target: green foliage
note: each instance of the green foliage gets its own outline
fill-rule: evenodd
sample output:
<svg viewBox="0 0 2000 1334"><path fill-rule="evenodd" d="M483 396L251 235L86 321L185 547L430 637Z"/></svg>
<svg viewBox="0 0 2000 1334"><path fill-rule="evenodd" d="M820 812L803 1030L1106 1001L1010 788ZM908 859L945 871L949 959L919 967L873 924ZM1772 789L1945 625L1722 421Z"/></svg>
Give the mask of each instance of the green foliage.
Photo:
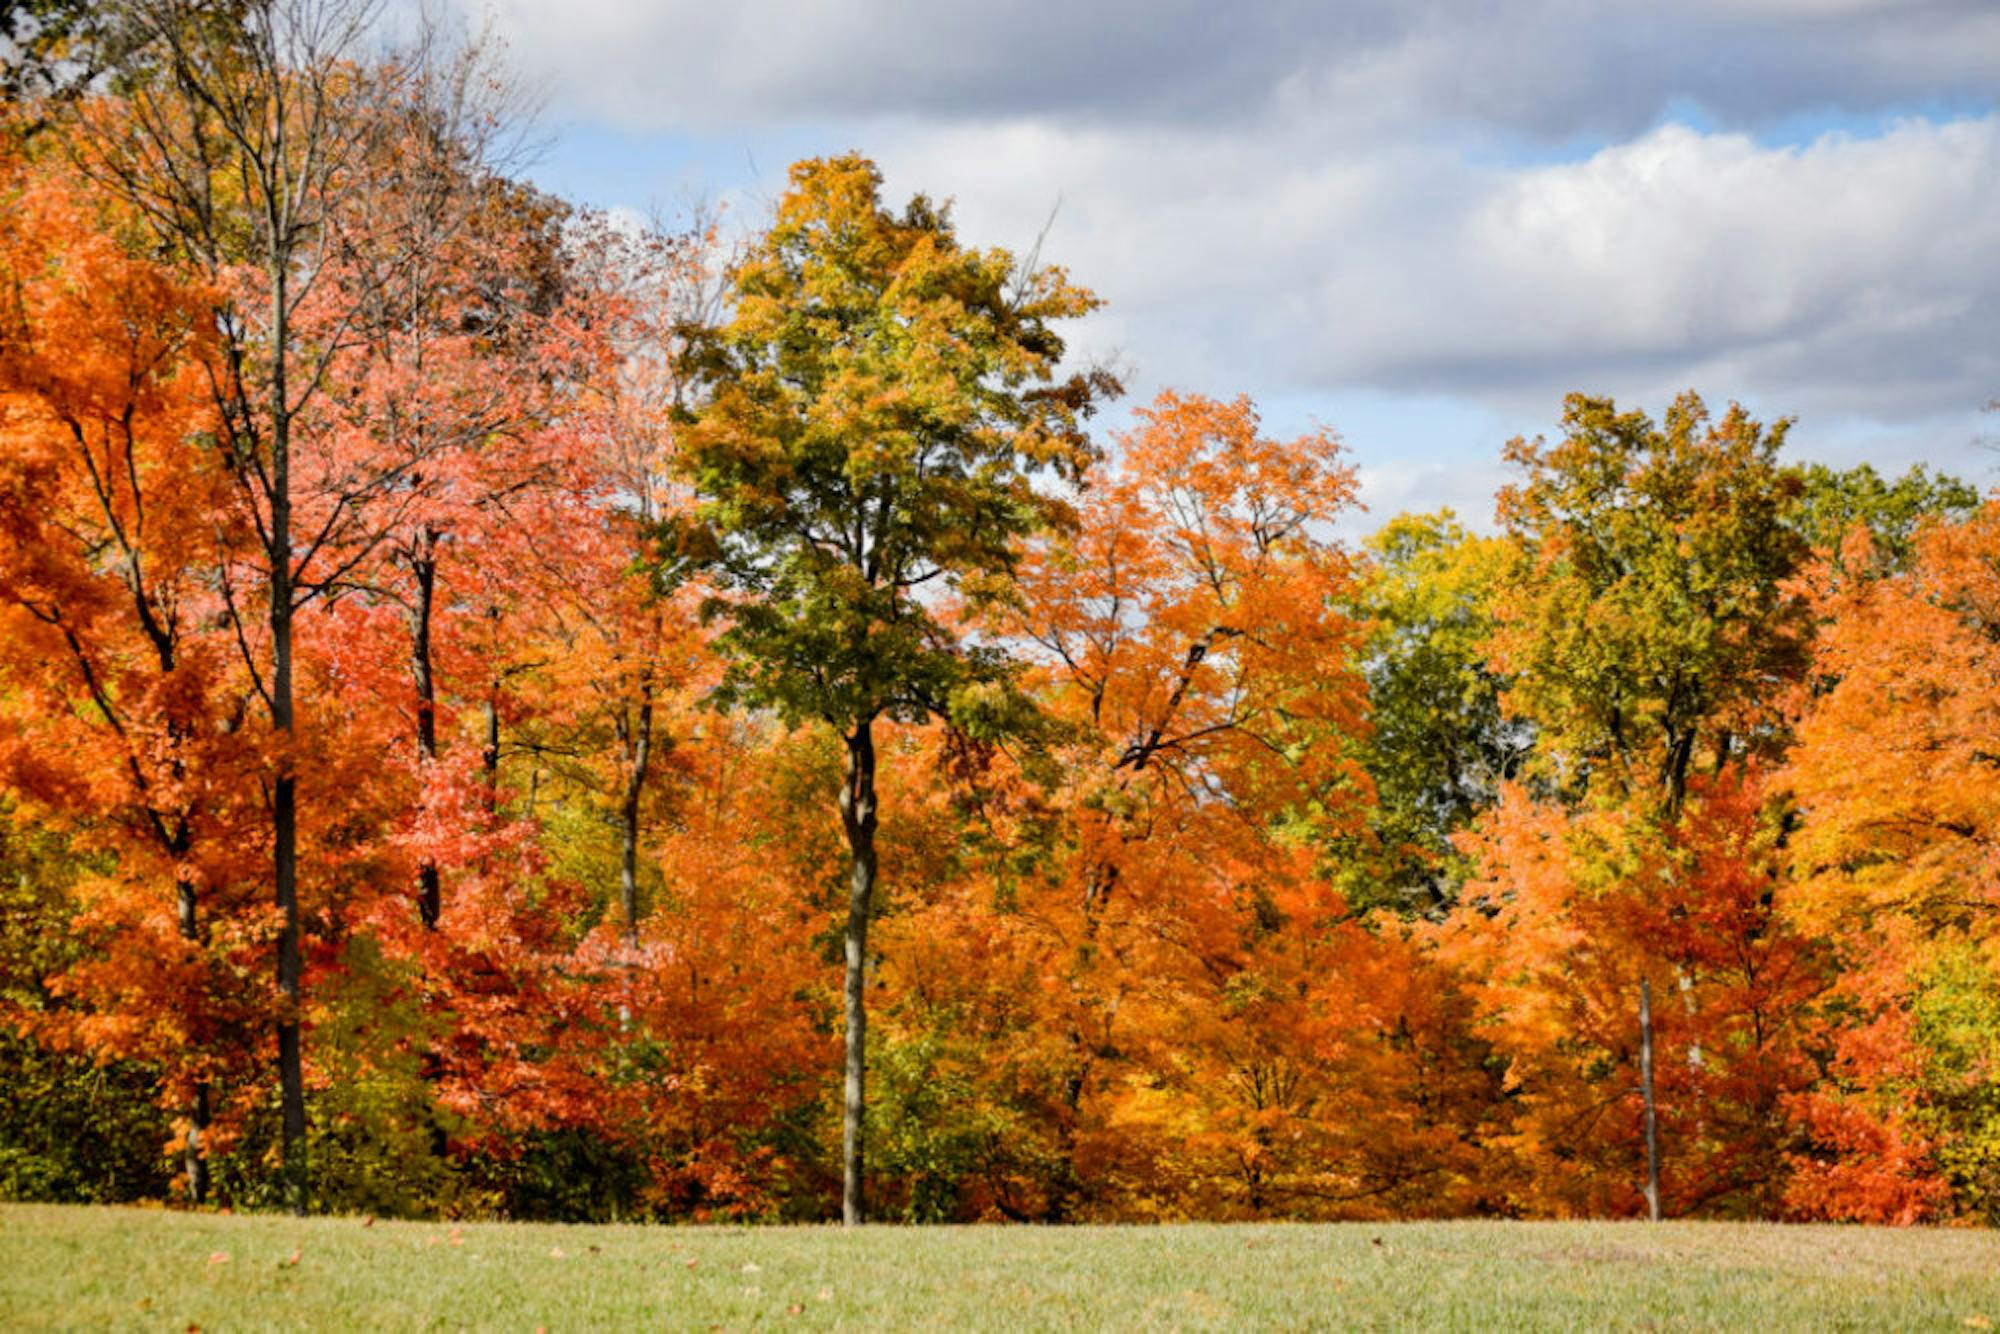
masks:
<svg viewBox="0 0 2000 1334"><path fill-rule="evenodd" d="M323 1014L313 1028L315 1057L325 1085L313 1096L310 1151L315 1168L315 1192L323 1209L409 1217L455 1213L463 1207L461 1181L445 1150L453 1126L450 1117L437 1106L425 1074L426 1051L448 1032L446 1017L423 1008L415 965L388 959L370 937L357 937L347 944L338 973L322 989Z"/></svg>
<svg viewBox="0 0 2000 1334"><path fill-rule="evenodd" d="M734 316L721 328L690 333L690 367L709 399L685 434L684 465L701 499L701 529L685 547L703 549L723 592L708 609L730 621L718 644L732 662L720 698L846 728L884 713L909 719L948 713L955 698L987 729L1007 715L977 683L1005 680L1010 665L998 651L965 643L943 617L943 594L974 604L1006 596L1017 541L1063 515L1035 480L1044 473L1075 478L1091 453L1081 422L1110 383L1099 375L1054 381L1063 346L1052 324L1091 310L1097 302L1054 269L1023 269L1005 251L963 248L945 211L919 196L898 216L881 206L879 172L853 156L798 163L771 229L734 272Z"/></svg>
<svg viewBox="0 0 2000 1334"><path fill-rule="evenodd" d="M1010 1109L993 1103L978 1078L982 1054L977 1043L951 1037L950 1024L939 1024L909 1038L881 1043L870 1053L876 1092L871 1114L874 1169L901 1195L901 1220L910 1223L966 1222L967 1189L1000 1171L1027 1146L1026 1129Z"/></svg>
<svg viewBox="0 0 2000 1334"><path fill-rule="evenodd" d="M1918 1122L1937 1141L1933 1152L1962 1210L1992 1225L2000 1225L2000 979L1976 947L1960 944L1947 951L1924 979L1913 1004L1914 1036L1922 1055Z"/></svg>
<svg viewBox="0 0 2000 1334"><path fill-rule="evenodd" d="M82 947L72 928L71 886L82 863L62 842L0 806L0 1078L0 1198L60 1202L117 1202L168 1197L174 1173L167 1155L169 1128L157 1105L157 1078L145 1065L127 1061L95 1062L83 1055L50 1047L37 1035L64 1011L62 999L51 992L50 980L77 960Z"/></svg>
<svg viewBox="0 0 2000 1334"><path fill-rule="evenodd" d="M1826 554L1844 571L1843 543L1857 527L1865 529L1871 540L1871 576L1882 577L1906 568L1912 555L1914 538L1925 521L1959 522L1971 516L1980 506L1979 490L1958 479L1917 464L1893 482L1886 480L1866 463L1841 471L1816 463L1805 467L1802 486L1791 510L1790 521L1814 550Z"/></svg>
<svg viewBox="0 0 2000 1334"><path fill-rule="evenodd" d="M1610 400L1572 394L1566 402L1560 443L1512 441L1506 455L1526 476L1501 491L1499 514L1515 555L1498 608L1497 665L1511 675L1507 705L1541 729L1538 756L1572 795L1600 782L1614 795L1645 793L1676 809L1700 754L1719 767L1734 751L1775 749L1775 691L1804 672L1812 619L1804 596L1788 585L1809 554L1802 536L1784 522L1802 489L1798 474L1779 460L1789 421L1764 427L1736 406L1715 422L1698 395L1678 397L1659 424L1640 411L1620 412Z"/></svg>
<svg viewBox="0 0 2000 1334"><path fill-rule="evenodd" d="M552 800L545 796L537 807L541 849L550 857L545 877L548 883L582 886L587 895L568 928L580 937L620 911L620 834L616 810L593 798L590 788L579 782L566 783ZM642 919L661 902L664 891L658 867L643 857L637 868L638 905Z"/></svg>
<svg viewBox="0 0 2000 1334"><path fill-rule="evenodd" d="M5 1072L5 1096L0 1098L0 1200L86 1203L116 1203L169 1198L174 1172L165 1151L169 1130L155 1103L156 1081L149 1070L133 1062L96 1063L84 1057L49 1050L0 1026L0 1070Z"/></svg>
<svg viewBox="0 0 2000 1334"><path fill-rule="evenodd" d="M643 1201L650 1180L641 1153L591 1130L561 1129L531 1132L513 1154L476 1163L469 1170L483 1193L495 1199L497 1211L505 1218L574 1224L641 1219L648 1215Z"/></svg>
<svg viewBox="0 0 2000 1334"><path fill-rule="evenodd" d="M1372 730L1356 747L1378 795L1370 821L1373 854L1342 848L1342 888L1357 908L1380 904L1403 910L1435 910L1451 903L1465 871L1449 840L1496 797L1500 780L1513 776L1532 742L1532 729L1502 713L1502 679L1487 666L1487 642L1493 631L1492 606L1505 565L1505 545L1469 534L1448 510L1434 514L1397 516L1368 540L1374 563L1354 613L1373 625L1365 656Z"/></svg>

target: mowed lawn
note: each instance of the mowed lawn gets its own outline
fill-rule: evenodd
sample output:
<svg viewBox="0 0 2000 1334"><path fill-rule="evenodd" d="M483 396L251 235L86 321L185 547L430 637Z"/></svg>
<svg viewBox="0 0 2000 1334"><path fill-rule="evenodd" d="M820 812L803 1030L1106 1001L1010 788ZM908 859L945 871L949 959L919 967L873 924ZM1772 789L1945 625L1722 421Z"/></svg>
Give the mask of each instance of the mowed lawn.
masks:
<svg viewBox="0 0 2000 1334"><path fill-rule="evenodd" d="M1982 1329L2000 1327L2000 1233L1715 1224L1451 1224L1194 1226L1155 1228L693 1228L405 1223L182 1214L132 1209L0 1205L0 1328L568 1330L637 1327L794 1327L1147 1328L1534 1327Z"/></svg>

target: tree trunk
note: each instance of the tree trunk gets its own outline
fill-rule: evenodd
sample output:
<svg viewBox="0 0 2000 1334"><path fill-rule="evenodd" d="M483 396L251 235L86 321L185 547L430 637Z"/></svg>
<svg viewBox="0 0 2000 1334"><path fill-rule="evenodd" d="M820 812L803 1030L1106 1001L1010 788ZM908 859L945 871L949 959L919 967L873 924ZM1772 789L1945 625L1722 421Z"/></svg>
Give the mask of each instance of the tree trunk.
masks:
<svg viewBox="0 0 2000 1334"><path fill-rule="evenodd" d="M1644 1121L1644 1134L1647 1174L1645 1193L1650 1221L1657 1222L1661 1220L1660 1168L1653 1066L1653 1031L1649 980L1641 978L1639 1015L1641 1032L1640 1060Z"/></svg>
<svg viewBox="0 0 2000 1334"><path fill-rule="evenodd" d="M652 751L654 714L652 686L649 680L642 687L641 700L631 737L630 766L621 801L621 898L628 946L636 952L638 944L638 869L641 801L648 776Z"/></svg>
<svg viewBox="0 0 2000 1334"><path fill-rule="evenodd" d="M415 602L411 610L412 628L412 666L417 694L416 728L419 752L426 766L437 759L436 696L431 637L434 602L436 567L432 534L424 533L410 563L416 582ZM419 914L424 927L435 931L441 918L441 875L435 859L426 854L419 868Z"/></svg>
<svg viewBox="0 0 2000 1334"><path fill-rule="evenodd" d="M198 1206L207 1201L209 1190L209 1171L205 1148L206 1135L212 1119L209 1083L204 1078L195 1084L189 1107L189 1126L184 1145L184 1158L190 1201ZM200 938L196 893L193 885L184 881L178 885L178 923L182 938L196 943Z"/></svg>
<svg viewBox="0 0 2000 1334"><path fill-rule="evenodd" d="M497 813L500 751L500 721L497 704L497 685L493 694L489 695L484 707L485 736L481 759L484 784L483 797L489 817Z"/></svg>
<svg viewBox="0 0 2000 1334"><path fill-rule="evenodd" d="M484 725L485 735L481 758L486 809L489 817L497 815L499 803L498 786L500 779L501 739L501 724L498 704L503 681L497 670L490 683L484 707ZM500 610L497 604L489 604L486 613L488 620L497 630L500 620Z"/></svg>
<svg viewBox="0 0 2000 1334"><path fill-rule="evenodd" d="M840 810L852 860L848 917L845 935L845 1067L843 1121L843 1223L850 1227L864 1222L866 1016L865 1011L866 942L877 871L875 840L877 821L875 781L876 759L872 734L873 718L864 718L847 738L847 761Z"/></svg>
<svg viewBox="0 0 2000 1334"><path fill-rule="evenodd" d="M281 1161L289 1209L303 1216L309 1203L301 1021L302 989L301 927L297 875L297 791L294 753L292 541L289 483L289 402L285 370L288 349L286 276L280 268L273 273L273 358L270 396L271 442L269 561L270 571L270 627L272 639L271 717L279 741L278 772L273 785L274 897L282 919L278 944L279 1021L278 1032L282 1127Z"/></svg>

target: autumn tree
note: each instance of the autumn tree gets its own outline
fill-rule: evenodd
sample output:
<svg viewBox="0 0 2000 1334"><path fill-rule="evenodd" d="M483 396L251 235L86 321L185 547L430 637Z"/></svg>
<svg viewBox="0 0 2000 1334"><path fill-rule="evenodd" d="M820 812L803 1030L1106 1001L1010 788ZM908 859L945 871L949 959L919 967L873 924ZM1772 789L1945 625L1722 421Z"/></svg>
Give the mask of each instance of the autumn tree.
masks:
<svg viewBox="0 0 2000 1334"><path fill-rule="evenodd" d="M1223 1030L1248 1053L1254 1008L1233 1003L1256 975L1260 940L1279 952L1345 913L1335 894L1314 880L1305 840L1282 832L1293 821L1353 835L1366 802L1366 780L1352 760L1365 690L1354 660L1365 630L1343 607L1356 588L1356 561L1328 529L1353 500L1353 476L1331 431L1282 440L1264 434L1253 404L1167 392L1142 411L1080 503L1076 527L1040 544L1022 576L1023 603L1004 620L1037 665L1033 683L1062 730L1053 794L1016 800L1019 834L1040 859L1011 892L1021 909L990 935L1020 937L1001 955L1033 961L1035 1004L1045 1010L1017 1039L1031 1048L1055 1142L1045 1217L1074 1217L1103 1180L1098 1157L1118 1136L1106 1122L1140 1051L1173 1060L1172 1028L1234 1013L1244 1021ZM1207 1028L1182 1067L1214 1080L1226 1033ZM1297 1043L1244 1060L1307 1066L1309 1045Z"/></svg>
<svg viewBox="0 0 2000 1334"><path fill-rule="evenodd" d="M410 59L369 61L364 47L377 11L367 0L262 0L220 7L195 0L123 0L118 13L134 39L125 96L83 104L74 132L82 169L146 220L160 249L212 293L212 322L219 335L211 382L218 442L256 536L253 555L227 564L219 586L271 732L270 821L273 896L279 912L277 1033L285 1176L291 1208L307 1206L305 1075L302 1053L303 966L300 873L301 698L297 683L300 616L310 605L343 588L422 494L410 484L423 459L356 431L339 409L360 375L368 286L358 283L349 240L373 224L375 165L403 122L396 112L424 94L422 47ZM413 264L419 255L405 248L396 261Z"/></svg>
<svg viewBox="0 0 2000 1334"><path fill-rule="evenodd" d="M1774 691L1800 675L1809 646L1810 608L1788 581L1806 558L1805 542L1784 521L1800 482L1778 457L1790 422L1765 427L1737 406L1715 421L1699 397L1686 393L1659 422L1604 400L1574 394L1566 401L1560 442L1514 440L1505 454L1525 475L1499 492L1498 518L1517 555L1497 611L1496 666L1513 677L1507 707L1538 727L1540 761L1568 790L1639 795L1677 809L1699 761L1717 770L1741 752L1771 753Z"/></svg>
<svg viewBox="0 0 2000 1334"><path fill-rule="evenodd" d="M1500 493L1499 516L1512 553L1490 645L1495 669L1509 674L1505 705L1537 729L1528 778L1460 840L1474 873L1442 936L1482 992L1525 1113L1523 1148L1535 1188L1584 1191L1537 1207L1591 1211L1629 1208L1637 1147L1635 1035L1641 979L1660 982L1655 1016L1672 1057L1660 1069L1668 1136L1670 1207L1775 1209L1805 1013L1824 986L1823 961L1772 912L1782 820L1766 820L1764 770L1784 749L1789 704L1805 673L1814 613L1797 579L1808 552L1788 522L1801 482L1778 456L1788 424L1767 429L1736 407L1717 422L1691 393L1674 402L1661 423L1603 400L1571 396L1559 444L1512 442L1507 456L1526 476ZM1608 1134L1596 1165L1579 1158L1586 1131ZM1728 1165L1745 1146L1756 1146L1751 1165ZM1733 1137L1710 1137L1725 1116Z"/></svg>
<svg viewBox="0 0 2000 1334"><path fill-rule="evenodd" d="M18 805L0 809L0 1065L7 1069L11 1096L0 1105L0 1199L112 1204L166 1196L173 1190L172 1171L160 1149L163 1135L160 1069L144 1060L69 1040L95 998L64 995L62 978L98 943L78 933L75 883L91 862L47 823L45 811L31 815Z"/></svg>
<svg viewBox="0 0 2000 1334"><path fill-rule="evenodd" d="M899 214L883 206L879 171L858 155L797 163L770 228L734 269L730 319L697 339L690 357L707 399L684 436L685 461L712 544L717 613L728 618L718 644L731 661L722 699L820 722L841 734L847 759L838 804L852 868L845 931L844 1221L863 1221L867 943L877 884L877 721L944 716L979 730L1005 726L1007 659L958 630L942 599L984 603L1006 595L1020 539L1061 517L1039 477L1078 475L1091 452L1080 423L1110 381L1089 374L1057 379L1064 346L1053 324L1088 312L1096 301L1056 269L1025 267L1004 251L962 246L947 211L919 195Z"/></svg>
<svg viewBox="0 0 2000 1334"><path fill-rule="evenodd" d="M528 747L562 776L607 798L617 842L617 912L627 947L636 945L643 908L647 806L675 744L672 715L713 672L705 634L696 623L696 597L679 566L655 570L646 561L660 526L684 517L692 498L679 468L676 417L690 393L683 371L683 330L712 323L717 292L713 229L700 222L676 234L659 225L626 229L605 218L582 218L573 225L567 261L579 323L588 323L596 354L587 373L579 375L564 424L588 479L559 543L538 542L521 552L550 660L532 679L546 703Z"/></svg>
<svg viewBox="0 0 2000 1334"><path fill-rule="evenodd" d="M535 521L540 493L570 487L576 468L560 446L564 437L544 429L591 349L557 313L564 299L560 235L567 211L555 201L504 177L512 111L484 53L474 47L451 56L419 49L395 97L354 111L386 122L353 165L351 188L369 207L327 237L334 250L321 278L351 324L355 368L341 376L343 426L365 445L357 451L391 482L393 504L377 503L377 549L351 552L345 584L399 604L407 614L415 760L424 803L464 785L445 782L440 646L446 613L472 596L480 580L453 567L475 561L518 559L494 530ZM443 867L434 852L419 851L417 906L423 924L435 930L441 916Z"/></svg>
<svg viewBox="0 0 2000 1334"><path fill-rule="evenodd" d="M1636 1003L1642 981L1651 983L1666 1213L1775 1218L1786 1212L1792 1154L1800 1147L1790 1103L1813 1081L1818 1002L1830 983L1828 960L1816 942L1789 928L1777 911L1782 823L1768 808L1766 783L1754 766L1698 776L1678 813L1664 821L1622 802L1574 811L1537 801L1516 784L1464 842L1473 868L1460 907L1438 930L1443 961L1460 970L1483 1018L1480 1028L1505 1066L1514 1111L1485 1171L1515 1210L1554 1216L1635 1215L1645 1209Z"/></svg>
<svg viewBox="0 0 2000 1334"><path fill-rule="evenodd" d="M261 759L237 730L251 702L214 594L218 574L241 535L225 469L201 441L215 425L204 374L210 345L203 293L155 262L125 254L113 232L119 218L97 209L57 158L32 168L9 162L6 226L0 228L0 418L8 437L0 465L0 620L8 649L0 659L0 777L46 823L75 831L82 845L111 860L102 874L83 877L79 934L112 937L99 955L79 961L67 984L100 1010L82 1045L102 1056L139 1056L162 1063L184 1137L185 1189L197 1203L208 1196L208 1130L224 1099L217 1082L242 1070L242 989L233 983L255 931L245 912L242 845L255 817L245 791Z"/></svg>
<svg viewBox="0 0 2000 1334"><path fill-rule="evenodd" d="M1792 848L1794 876L1782 900L1792 920L1839 949L1850 1019L1837 1036L1825 1082L1800 1107L1815 1139L1795 1195L1796 1206L1815 1215L1902 1222L1956 1208L1991 1218L2000 1208L2000 1099L1987 1055L2000 982L2000 790L1992 740L2000 723L2000 507L1990 500L1968 520L1925 527L1913 538L1907 569L1882 579L1836 583L1821 605L1827 618L1814 665L1826 687L1804 715L1786 778L1799 806L1800 829Z"/></svg>

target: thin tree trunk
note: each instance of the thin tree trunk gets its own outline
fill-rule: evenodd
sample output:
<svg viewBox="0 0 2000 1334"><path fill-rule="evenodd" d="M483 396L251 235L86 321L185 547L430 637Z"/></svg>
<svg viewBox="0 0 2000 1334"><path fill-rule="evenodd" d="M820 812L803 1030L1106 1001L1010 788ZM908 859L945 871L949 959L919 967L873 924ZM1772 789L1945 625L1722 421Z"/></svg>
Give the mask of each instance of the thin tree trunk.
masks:
<svg viewBox="0 0 2000 1334"><path fill-rule="evenodd" d="M412 665L417 694L416 730L419 753L427 765L438 757L436 717L436 693L432 654L432 630L436 569L432 536L424 533L410 563L416 582L416 599L412 611ZM441 918L441 874L435 859L426 854L419 868L419 914L424 927L435 931Z"/></svg>
<svg viewBox="0 0 2000 1334"><path fill-rule="evenodd" d="M1642 978L1640 993L1640 1017L1641 1039L1640 1058L1644 1121L1644 1133L1647 1169L1647 1184L1645 1190L1650 1221L1657 1222L1661 1220L1660 1171L1653 1065L1653 1031L1649 980Z"/></svg>
<svg viewBox="0 0 2000 1334"><path fill-rule="evenodd" d="M641 802L649 771L653 739L654 711L652 686L649 679L643 686L632 736L630 769L621 799L621 896L628 946L636 951L638 943L638 870Z"/></svg>
<svg viewBox="0 0 2000 1334"><path fill-rule="evenodd" d="M272 379L270 389L271 443L269 562L270 570L270 625L272 640L271 713L279 744L278 770L273 793L274 876L276 905L282 917L278 945L278 979L281 996L278 1030L282 1128L281 1160L289 1209L303 1216L309 1202L301 1022L302 988L301 926L297 874L297 791L294 754L293 645L293 605L289 463L290 409L285 371L288 348L286 275L281 267L273 272Z"/></svg>
<svg viewBox="0 0 2000 1334"><path fill-rule="evenodd" d="M196 1082L189 1105L189 1127L184 1144L184 1160L190 1200L198 1206L206 1202L209 1194L209 1169L205 1148L206 1135L212 1120L209 1083L204 1079ZM178 923L182 938L196 943L200 938L196 893L193 885L183 880L178 886Z"/></svg>
<svg viewBox="0 0 2000 1334"><path fill-rule="evenodd" d="M865 978L867 935L877 874L875 839L877 824L875 780L876 760L870 717L860 721L848 737L845 779L840 798L840 810L852 860L848 917L845 935L845 1070L843 1116L843 1224L853 1227L864 1222L866 1016L865 1009Z"/></svg>
<svg viewBox="0 0 2000 1334"><path fill-rule="evenodd" d="M485 735L481 758L485 792L485 801L490 815L498 810L498 794L500 751L500 719L497 704L497 683L484 704L484 725Z"/></svg>

